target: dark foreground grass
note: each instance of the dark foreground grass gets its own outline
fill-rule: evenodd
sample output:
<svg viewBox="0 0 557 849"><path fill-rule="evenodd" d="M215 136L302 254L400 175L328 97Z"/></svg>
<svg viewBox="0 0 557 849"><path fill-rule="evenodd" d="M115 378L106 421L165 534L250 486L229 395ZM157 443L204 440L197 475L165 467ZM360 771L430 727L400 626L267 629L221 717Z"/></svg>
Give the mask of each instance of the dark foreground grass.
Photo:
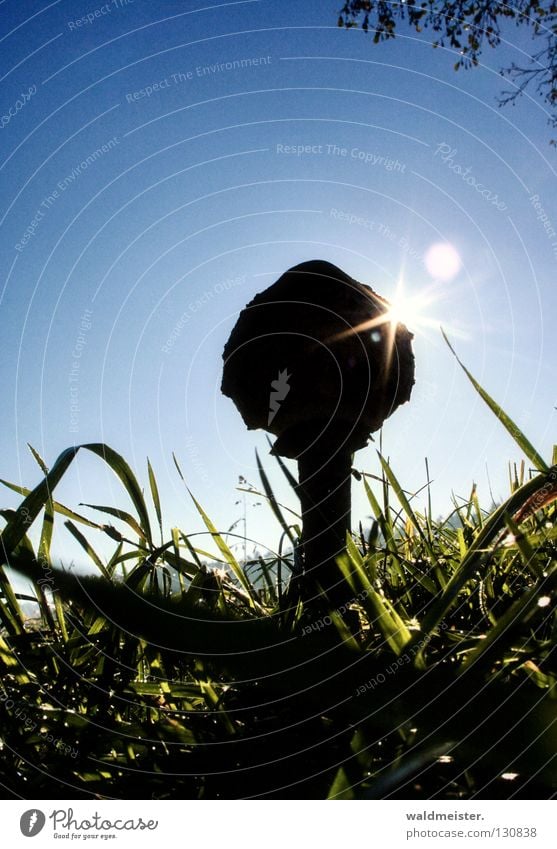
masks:
<svg viewBox="0 0 557 849"><path fill-rule="evenodd" d="M283 528L277 553L242 565L196 501L223 568L206 568L214 558L177 527L165 532L155 477L148 466L148 500L126 462L105 444L86 445L66 450L49 471L36 454L45 478L32 492L7 483L24 498L17 511L4 510L0 570L0 776L5 796L32 798L443 798L549 798L557 794L557 521L557 466L548 466L484 390L468 375L504 426L511 431L533 470L513 470L509 499L488 513L481 509L474 491L444 522L417 512L383 456L379 484L363 479L374 519L370 530L350 538L338 568L353 589L353 601L339 611L328 611L318 599L303 606L297 599L293 556L300 529L286 520L260 463L262 491ZM79 452L95 452L119 476L131 507L120 509L98 506L110 523L98 523L54 501L55 488ZM54 524L61 522L80 544L92 568L90 576L54 567L50 553ZM100 557L90 540L100 533L115 543L111 558ZM16 592L15 570L29 578L30 592ZM34 547L27 532L37 522L41 537ZM32 600L38 613L32 620L24 614Z"/></svg>

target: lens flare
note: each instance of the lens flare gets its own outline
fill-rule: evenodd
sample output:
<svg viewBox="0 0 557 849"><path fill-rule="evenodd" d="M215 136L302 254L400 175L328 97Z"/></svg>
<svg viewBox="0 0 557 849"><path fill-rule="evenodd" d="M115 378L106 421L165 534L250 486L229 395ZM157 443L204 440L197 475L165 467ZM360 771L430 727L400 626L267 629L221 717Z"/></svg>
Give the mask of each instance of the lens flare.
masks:
<svg viewBox="0 0 557 849"><path fill-rule="evenodd" d="M438 331L442 324L449 333L460 338L468 338L468 334L458 327L444 322L432 313L435 305L447 298L451 289L443 284L458 272L462 265L458 252L449 244L432 246L425 258L427 264L427 256L433 256L433 267L437 272L436 278L418 291L414 287L412 295L407 290L404 278L404 269L400 273L394 293L388 297L388 307L386 311L348 330L343 331L335 336L332 340L338 340L350 335L368 333L372 342L380 342L383 338L382 328L387 329L389 348L394 349L397 325L401 324L414 334L425 336L428 330Z"/></svg>
<svg viewBox="0 0 557 849"><path fill-rule="evenodd" d="M437 296L431 287L423 290L413 295L406 294L402 278L400 278L394 293L390 298L388 309L383 313L349 330L341 332L334 337L335 340L343 338L354 333L369 333L372 341L379 342L383 338L379 328L387 326L391 344L393 346L398 323L404 325L412 332L418 332L428 327L438 328L440 322L431 316L429 311L432 303L437 300Z"/></svg>
<svg viewBox="0 0 557 849"><path fill-rule="evenodd" d="M428 323L429 317L425 314L432 300L423 293L410 296L405 294L400 285L391 300L389 308L386 315L386 320L394 324L400 323L406 325L410 331L414 331L424 324Z"/></svg>
<svg viewBox="0 0 557 849"><path fill-rule="evenodd" d="M462 268L462 260L457 250L450 243L435 243L427 251L424 259L426 267L430 275L435 279L443 281L448 281L453 279Z"/></svg>

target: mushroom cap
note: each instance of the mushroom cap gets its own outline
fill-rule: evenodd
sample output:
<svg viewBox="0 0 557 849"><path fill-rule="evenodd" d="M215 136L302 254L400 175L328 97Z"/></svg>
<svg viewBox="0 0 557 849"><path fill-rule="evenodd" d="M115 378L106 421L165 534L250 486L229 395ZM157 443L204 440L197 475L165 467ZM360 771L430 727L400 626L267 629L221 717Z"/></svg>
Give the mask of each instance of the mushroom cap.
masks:
<svg viewBox="0 0 557 849"><path fill-rule="evenodd" d="M414 359L411 343L413 336L402 323L395 325L385 317L390 305L368 286L353 279L334 265L314 259L291 268L266 290L255 297L242 311L225 347L222 392L233 400L249 430L262 428L278 437L273 449L274 453L296 458L315 444L329 444L332 450L342 447L352 451L365 445L369 437L399 405L409 400L414 380Z"/></svg>

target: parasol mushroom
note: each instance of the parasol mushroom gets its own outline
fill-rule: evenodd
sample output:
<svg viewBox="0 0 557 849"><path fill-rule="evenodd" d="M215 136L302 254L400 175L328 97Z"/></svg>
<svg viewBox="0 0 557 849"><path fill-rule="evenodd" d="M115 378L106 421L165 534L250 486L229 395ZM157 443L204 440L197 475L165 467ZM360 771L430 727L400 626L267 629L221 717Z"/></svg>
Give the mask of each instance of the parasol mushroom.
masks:
<svg viewBox="0 0 557 849"><path fill-rule="evenodd" d="M334 560L345 547L346 533L350 528L350 489L352 454L367 443L369 437L399 405L409 400L414 380L414 360L411 344L412 335L404 325L389 320L389 304L368 286L361 284L330 263L314 259L291 268L266 290L258 295L243 309L224 349L222 392L233 400L249 430L262 428L276 436L273 453L298 460L299 480L298 489L302 513L302 543L306 597L325 593L332 604L344 604L351 595Z"/></svg>

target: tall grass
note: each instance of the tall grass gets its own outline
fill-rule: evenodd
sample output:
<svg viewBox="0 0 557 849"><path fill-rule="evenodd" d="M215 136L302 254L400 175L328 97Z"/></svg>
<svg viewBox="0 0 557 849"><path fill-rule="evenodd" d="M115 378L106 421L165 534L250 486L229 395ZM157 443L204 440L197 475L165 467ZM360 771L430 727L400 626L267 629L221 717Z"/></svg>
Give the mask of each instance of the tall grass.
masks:
<svg viewBox="0 0 557 849"><path fill-rule="evenodd" d="M533 472L513 468L509 498L490 512L481 509L474 489L442 522L416 509L399 480L397 467L380 454L380 481L362 475L373 518L371 527L349 537L338 567L353 590L353 601L337 611L302 604L297 593L299 523L275 498L267 471L258 457L261 492L281 526L277 552L241 563L203 508L191 495L207 531L209 551L179 527L166 530L154 469L148 464L146 494L123 457L105 444L88 444L63 451L50 470L34 450L44 479L32 490L2 482L23 497L17 510L2 510L0 586L0 776L6 793L31 798L235 798L257 797L280 798L550 798L557 790L556 612L557 582L557 451L549 465L467 371L470 380L533 466ZM56 486L82 451L92 452L110 467L123 486L123 506L87 505L99 522L54 500ZM91 574L62 569L51 561L53 531L60 523L81 547ZM97 538L110 539L113 553L101 556ZM21 592L16 572L28 579L29 591ZM31 618L23 612L32 601L38 614Z"/></svg>

